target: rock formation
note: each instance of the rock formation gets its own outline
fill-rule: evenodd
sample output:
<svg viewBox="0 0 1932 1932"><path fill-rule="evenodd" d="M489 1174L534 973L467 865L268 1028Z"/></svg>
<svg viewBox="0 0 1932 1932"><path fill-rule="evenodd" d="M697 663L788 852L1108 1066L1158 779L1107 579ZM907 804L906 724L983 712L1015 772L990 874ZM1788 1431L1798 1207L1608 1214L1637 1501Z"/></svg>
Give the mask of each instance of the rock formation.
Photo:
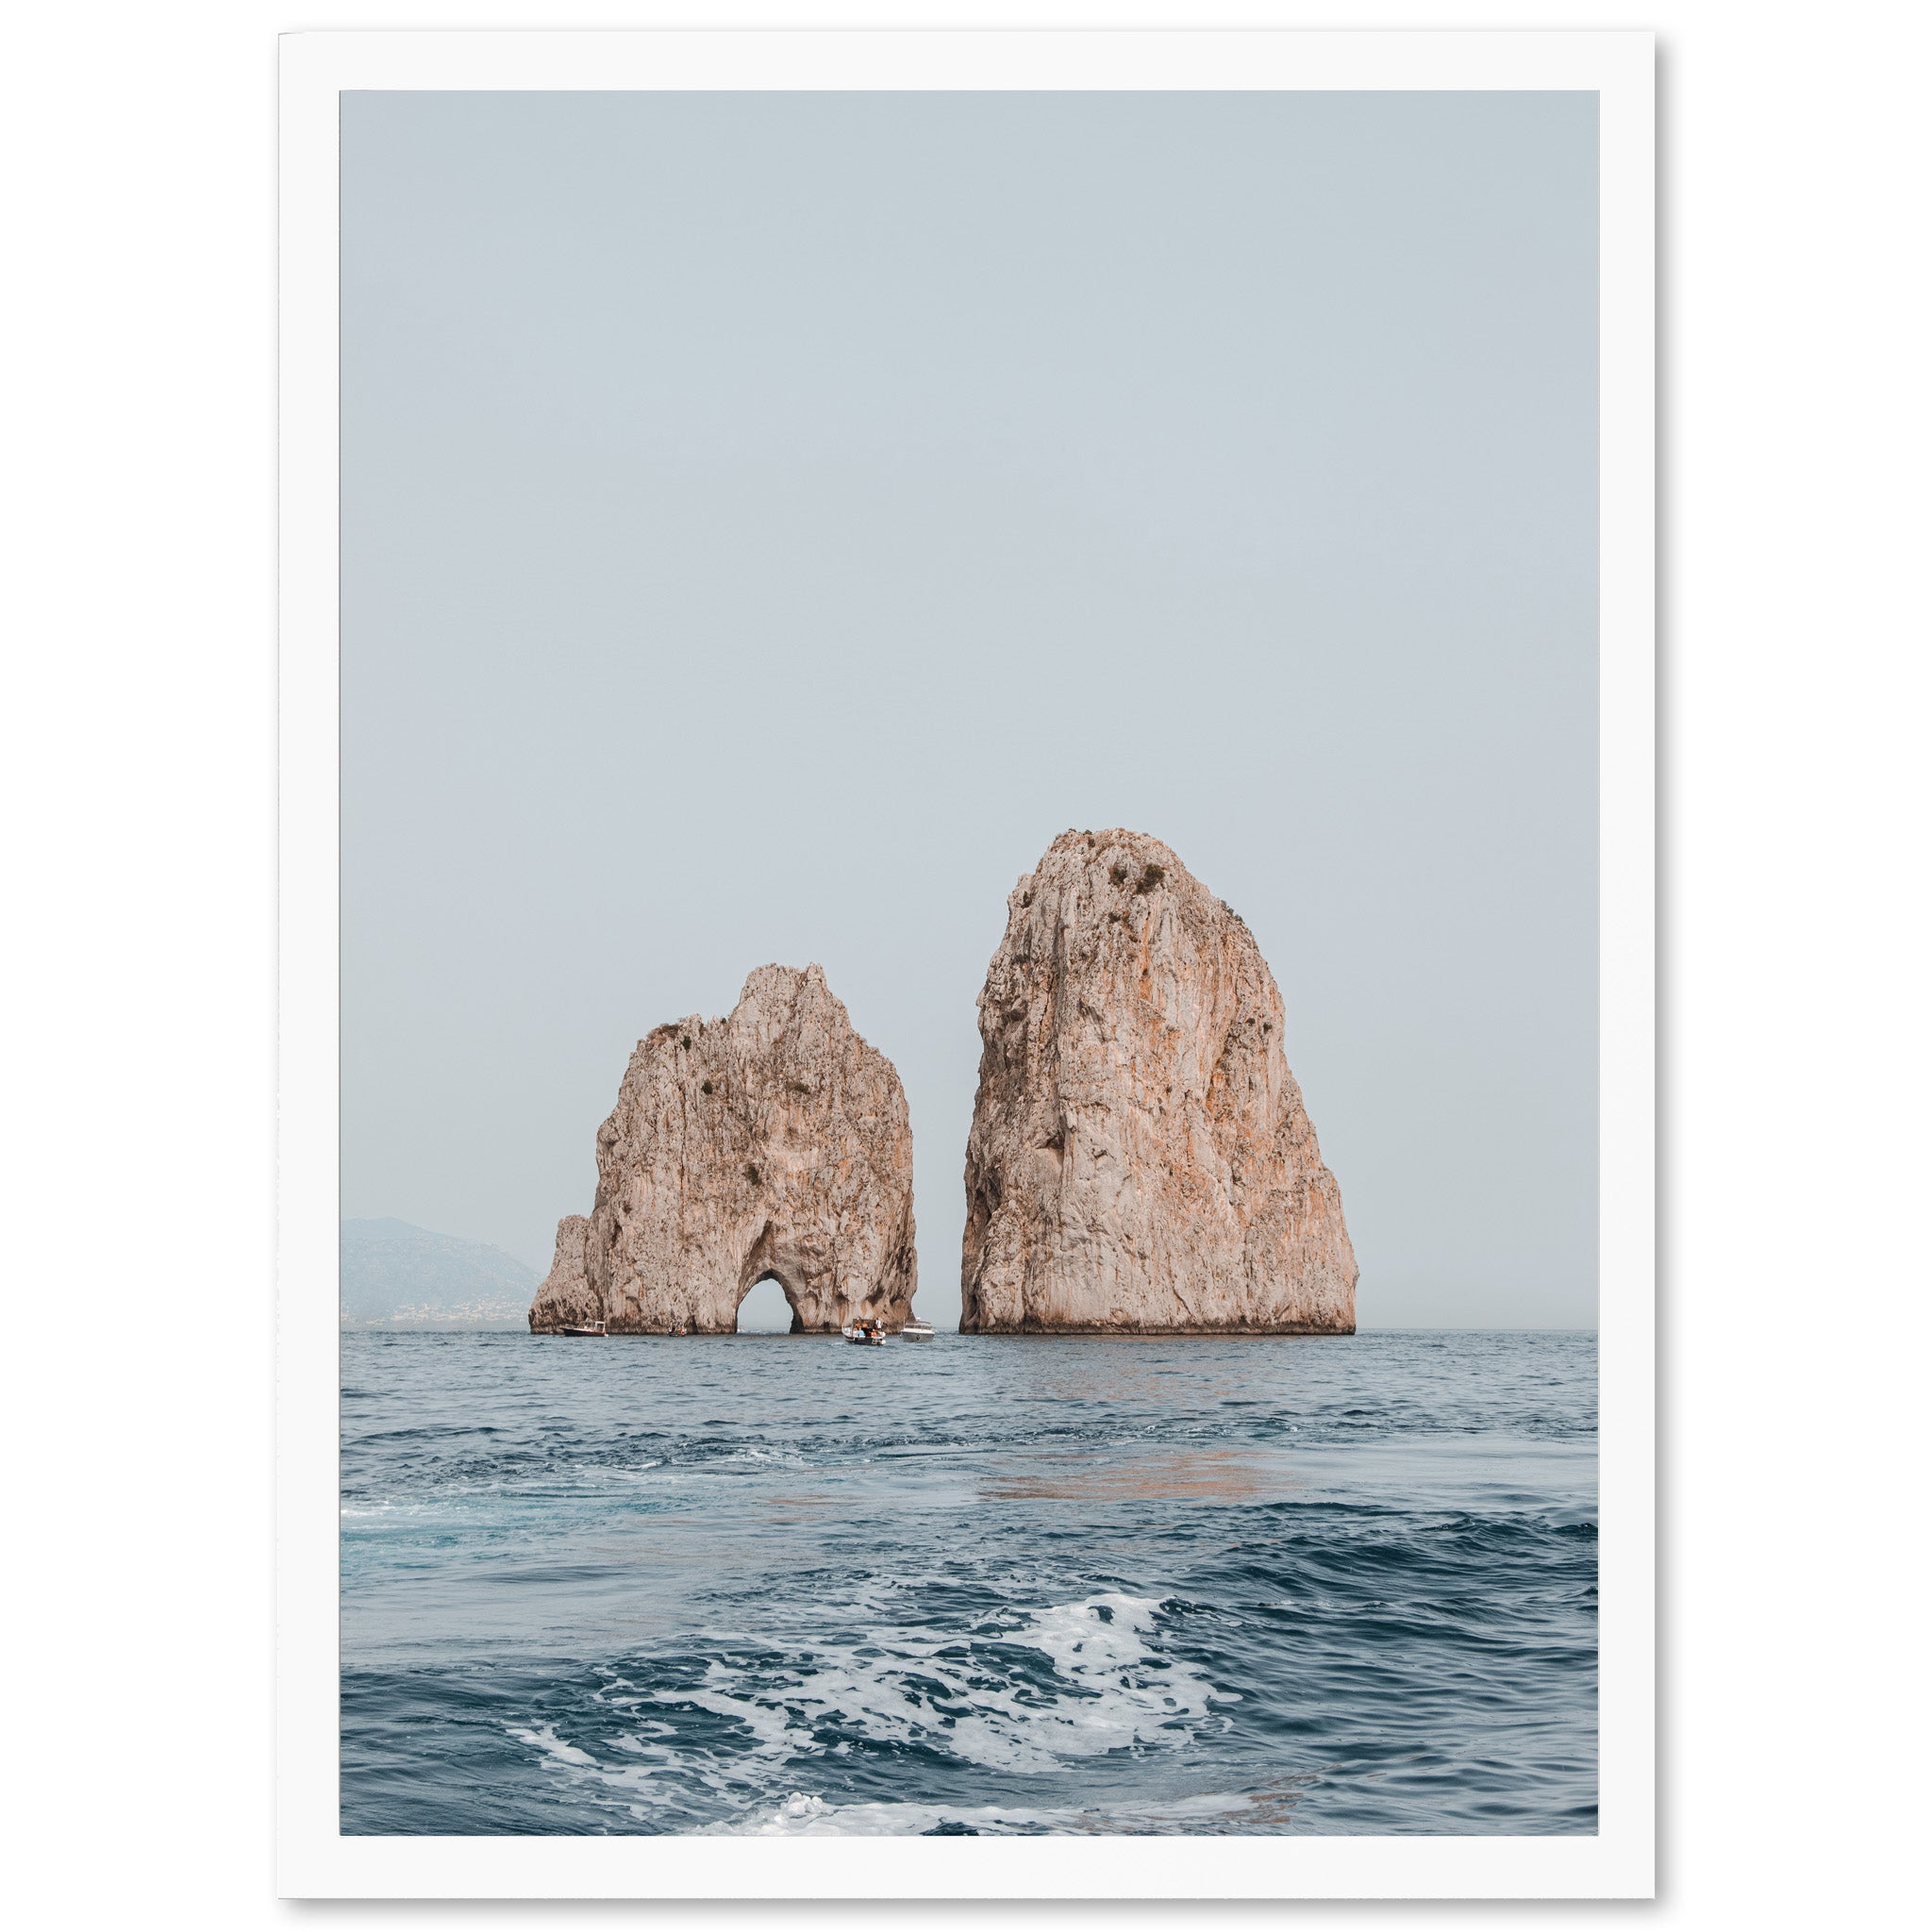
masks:
<svg viewBox="0 0 1932 1932"><path fill-rule="evenodd" d="M635 1047L614 1109L597 1135L598 1187L592 1214L560 1222L554 1265L529 1310L534 1332L603 1319L612 1333L730 1333L742 1298L758 1280L776 1278L793 1309L793 1333L832 1331L863 1315L895 1331L908 1317L916 1284L910 1126L903 1089L891 1063L859 1038L817 964L801 971L772 965L754 971L728 1020L690 1019L658 1027Z"/></svg>
<svg viewBox="0 0 1932 1932"><path fill-rule="evenodd" d="M1190 874L1169 847L1139 833L1066 831L1008 898L1008 924L977 1003L983 1052L967 1158L962 1332L1207 1334L1353 1333L1357 1270L1339 1195L1284 1055L1282 1002L1245 923Z"/></svg>
<svg viewBox="0 0 1932 1932"><path fill-rule="evenodd" d="M568 1215L558 1222L552 1267L533 1299L529 1319L532 1330L553 1330L568 1325L582 1326L604 1319L603 1309L587 1280L585 1249L590 1222L584 1215Z"/></svg>

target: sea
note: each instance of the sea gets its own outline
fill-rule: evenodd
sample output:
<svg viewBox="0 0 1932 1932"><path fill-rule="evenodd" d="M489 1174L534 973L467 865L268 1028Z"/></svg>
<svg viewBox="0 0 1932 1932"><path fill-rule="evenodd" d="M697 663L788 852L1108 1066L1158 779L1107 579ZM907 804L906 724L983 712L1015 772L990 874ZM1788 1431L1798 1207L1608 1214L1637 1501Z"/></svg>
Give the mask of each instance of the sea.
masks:
<svg viewBox="0 0 1932 1932"><path fill-rule="evenodd" d="M1597 1360L1594 1336L1570 1332L1368 1331L1348 1339L935 1339L863 1349L825 1337L559 1338L506 1333L349 1332L341 1350L341 1829L352 1834L1590 1834L1597 1829Z"/></svg>

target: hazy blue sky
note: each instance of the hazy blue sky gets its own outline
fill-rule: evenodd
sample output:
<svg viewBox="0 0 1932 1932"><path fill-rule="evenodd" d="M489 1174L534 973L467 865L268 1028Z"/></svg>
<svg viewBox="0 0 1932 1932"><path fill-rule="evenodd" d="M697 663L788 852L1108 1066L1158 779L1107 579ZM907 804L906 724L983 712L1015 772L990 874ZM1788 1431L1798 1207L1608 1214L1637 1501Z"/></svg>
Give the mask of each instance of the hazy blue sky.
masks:
<svg viewBox="0 0 1932 1932"><path fill-rule="evenodd" d="M922 1313L957 1321L963 1158L979 1051L974 1004L1013 884L1063 827L1126 825L1158 835L1249 921L1283 991L1289 1046L1359 1254L1361 1324L1593 1324L1596 1214L1596 109L1585 94L360 94L343 97L343 1209L493 1241L544 1267L557 1217L591 1206L594 1139L636 1039L668 1017L727 1011L752 966L813 960L906 1082L915 1132Z"/></svg>

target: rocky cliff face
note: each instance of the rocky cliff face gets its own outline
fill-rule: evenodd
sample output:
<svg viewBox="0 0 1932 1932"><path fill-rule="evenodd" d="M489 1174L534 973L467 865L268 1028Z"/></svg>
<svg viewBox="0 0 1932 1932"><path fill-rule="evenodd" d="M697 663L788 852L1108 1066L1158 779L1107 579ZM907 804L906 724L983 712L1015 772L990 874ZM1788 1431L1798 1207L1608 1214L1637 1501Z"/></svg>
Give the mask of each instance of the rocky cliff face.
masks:
<svg viewBox="0 0 1932 1932"><path fill-rule="evenodd" d="M1115 830L1063 833L1009 897L1008 925L978 1002L983 1052L967 1161L961 1330L969 1332L1353 1333L1357 1268L1339 1197L1284 1055L1282 1002L1248 928L1156 839Z"/></svg>
<svg viewBox="0 0 1932 1932"><path fill-rule="evenodd" d="M570 1214L558 1222L552 1267L534 1297L530 1312L530 1325L533 1330L555 1329L567 1325L585 1325L603 1319L603 1310L589 1284L586 1273L586 1240L590 1224L586 1216Z"/></svg>
<svg viewBox="0 0 1932 1932"><path fill-rule="evenodd" d="M816 964L802 971L770 965L752 973L728 1020L689 1019L656 1028L634 1051L613 1111L597 1134L598 1188L592 1214L559 1223L556 1261L529 1313L533 1331L604 1319L613 1333L732 1332L741 1298L759 1279L776 1278L793 1309L793 1332L833 1331L860 1315L896 1330L908 1315L916 1284L910 1126L903 1090L893 1066L857 1034Z"/></svg>

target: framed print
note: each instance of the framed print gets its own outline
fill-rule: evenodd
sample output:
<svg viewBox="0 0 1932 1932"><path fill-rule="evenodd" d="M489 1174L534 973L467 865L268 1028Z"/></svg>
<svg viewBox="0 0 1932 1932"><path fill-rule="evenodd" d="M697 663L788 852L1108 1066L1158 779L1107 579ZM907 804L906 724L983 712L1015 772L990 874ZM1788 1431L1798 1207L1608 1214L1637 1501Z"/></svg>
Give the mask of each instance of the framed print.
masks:
<svg viewBox="0 0 1932 1932"><path fill-rule="evenodd" d="M282 623L279 1791L282 1890L308 1896L1648 1896L1653 1855L1652 44L1641 33L658 32L291 34L282 48Z"/></svg>

